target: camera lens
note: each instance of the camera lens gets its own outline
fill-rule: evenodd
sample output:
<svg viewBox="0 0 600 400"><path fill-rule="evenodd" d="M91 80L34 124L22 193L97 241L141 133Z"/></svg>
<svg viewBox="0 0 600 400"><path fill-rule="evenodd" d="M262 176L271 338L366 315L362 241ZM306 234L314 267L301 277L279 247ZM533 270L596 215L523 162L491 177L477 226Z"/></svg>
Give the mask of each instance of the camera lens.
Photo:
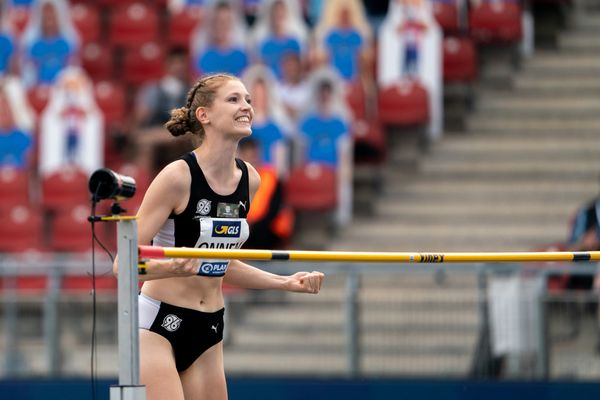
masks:
<svg viewBox="0 0 600 400"><path fill-rule="evenodd" d="M136 187L135 180L131 177L119 174L107 168L103 168L95 171L91 176L89 180L89 190L95 201L106 199L122 200L133 197L136 191Z"/></svg>

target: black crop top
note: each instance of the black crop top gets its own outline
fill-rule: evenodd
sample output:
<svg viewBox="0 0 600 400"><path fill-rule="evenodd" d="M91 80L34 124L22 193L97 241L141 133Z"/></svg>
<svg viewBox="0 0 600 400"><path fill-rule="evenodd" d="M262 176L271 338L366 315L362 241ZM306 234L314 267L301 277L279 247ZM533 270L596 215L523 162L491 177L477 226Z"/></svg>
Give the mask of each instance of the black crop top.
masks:
<svg viewBox="0 0 600 400"><path fill-rule="evenodd" d="M190 197L186 208L179 214L171 214L153 240L153 244L159 246L222 249L240 249L249 236L249 228L246 218L250 206L249 195L249 178L247 166L244 161L236 159L236 165L242 172L242 176L236 189L233 193L224 196L215 193L209 185L196 159L195 155L192 151L181 158L188 164L191 175ZM229 260L202 260L198 275L209 276L223 276L229 264Z"/></svg>

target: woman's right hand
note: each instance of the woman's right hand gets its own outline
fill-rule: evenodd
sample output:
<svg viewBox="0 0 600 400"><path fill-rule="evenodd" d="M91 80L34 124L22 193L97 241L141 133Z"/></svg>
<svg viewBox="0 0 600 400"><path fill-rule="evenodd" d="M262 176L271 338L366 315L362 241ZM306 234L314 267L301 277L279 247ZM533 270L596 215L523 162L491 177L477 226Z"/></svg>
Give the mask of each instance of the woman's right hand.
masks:
<svg viewBox="0 0 600 400"><path fill-rule="evenodd" d="M171 261L171 271L174 275L181 276L194 276L198 274L200 266L200 260L193 258L172 258Z"/></svg>

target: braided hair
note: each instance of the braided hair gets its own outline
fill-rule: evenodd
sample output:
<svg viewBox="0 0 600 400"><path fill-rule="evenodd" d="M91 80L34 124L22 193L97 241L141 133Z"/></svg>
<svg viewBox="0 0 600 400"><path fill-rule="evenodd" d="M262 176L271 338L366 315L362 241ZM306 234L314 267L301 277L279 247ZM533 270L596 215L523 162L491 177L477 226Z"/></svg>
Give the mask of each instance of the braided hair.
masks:
<svg viewBox="0 0 600 400"><path fill-rule="evenodd" d="M200 122L196 117L195 112L198 107L210 107L215 99L216 93L219 88L228 81L239 79L233 75L222 73L202 76L189 91L187 95L186 106L174 109L170 113L170 118L163 126L174 136L181 136L186 134L197 135L201 143L205 134L204 128Z"/></svg>

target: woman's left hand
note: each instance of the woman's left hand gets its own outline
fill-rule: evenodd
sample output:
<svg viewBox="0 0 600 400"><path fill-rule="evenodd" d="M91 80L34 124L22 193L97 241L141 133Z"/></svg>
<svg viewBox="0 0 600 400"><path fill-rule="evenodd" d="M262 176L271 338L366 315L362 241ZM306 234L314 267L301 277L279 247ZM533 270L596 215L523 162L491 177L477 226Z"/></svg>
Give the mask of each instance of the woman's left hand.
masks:
<svg viewBox="0 0 600 400"><path fill-rule="evenodd" d="M325 275L321 272L316 271L310 272L301 271L303 272L298 272L288 277L287 290L294 292L298 292L309 293L315 294L319 292Z"/></svg>

